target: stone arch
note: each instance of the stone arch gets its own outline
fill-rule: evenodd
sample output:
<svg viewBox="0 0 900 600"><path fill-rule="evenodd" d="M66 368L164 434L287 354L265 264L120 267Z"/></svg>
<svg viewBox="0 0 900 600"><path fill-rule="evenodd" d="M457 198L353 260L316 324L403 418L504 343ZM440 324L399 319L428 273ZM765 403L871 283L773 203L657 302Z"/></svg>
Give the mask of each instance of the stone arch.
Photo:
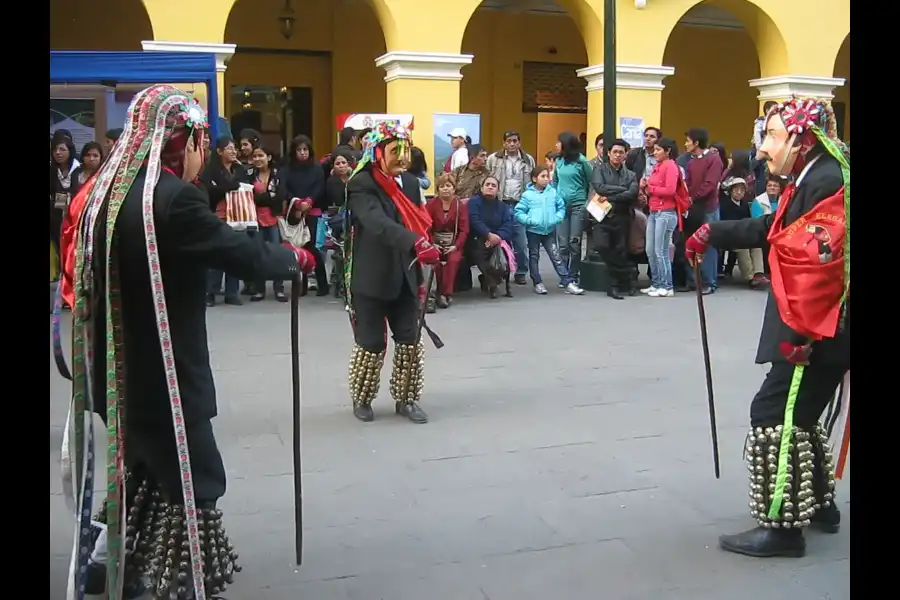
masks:
<svg viewBox="0 0 900 600"><path fill-rule="evenodd" d="M375 66L375 59L385 53L385 38L379 23L392 17L383 0L336 0L329 2L314 0L293 0L293 6L297 19L293 36L287 40L281 33L277 19L284 6L283 0L234 0L223 27L223 41L238 46L225 74L226 111L233 119L246 123L258 119L267 143L274 148L287 147L290 138L299 134L311 135L316 153L322 155L333 149L335 134L335 115L350 112L385 112L384 71ZM248 92L254 97L245 102L240 98ZM238 114L249 110L257 114Z"/></svg>
<svg viewBox="0 0 900 600"><path fill-rule="evenodd" d="M848 33L838 51L835 59L833 77L846 80L844 85L835 89L834 94L833 104L838 122L838 132L844 141L850 141L850 59L850 34Z"/></svg>
<svg viewBox="0 0 900 600"><path fill-rule="evenodd" d="M661 126L665 135L680 141L686 129L696 126L706 127L710 131L711 141L722 141L729 150L749 148L751 140L752 122L759 112L758 90L749 86L748 81L789 72L787 44L777 23L753 0L674 0L660 4L670 10L669 18L662 22L673 22L666 35L660 36L665 42L661 63L674 68L675 73L665 80L661 108Z"/></svg>
<svg viewBox="0 0 900 600"><path fill-rule="evenodd" d="M154 32L151 19L142 0L50 0L50 49L58 50L142 51L141 41L153 39Z"/></svg>
<svg viewBox="0 0 900 600"><path fill-rule="evenodd" d="M503 131L518 130L526 152L542 154L554 144L549 140L563 130L570 129L587 133L585 81L576 75L576 70L602 61L602 26L593 8L584 0L539 0L535 1L509 0L481 0L457 4L465 18L460 47L462 54L474 56L472 64L464 67L460 90L460 112L481 114L481 140L489 150L500 148ZM548 86L565 96L583 95L584 111L534 112L532 93L526 99L526 74L532 80L541 79L533 67L540 67L547 70L546 76L559 81L559 87ZM556 10L552 12L534 12L535 9ZM557 63L541 65L533 63Z"/></svg>

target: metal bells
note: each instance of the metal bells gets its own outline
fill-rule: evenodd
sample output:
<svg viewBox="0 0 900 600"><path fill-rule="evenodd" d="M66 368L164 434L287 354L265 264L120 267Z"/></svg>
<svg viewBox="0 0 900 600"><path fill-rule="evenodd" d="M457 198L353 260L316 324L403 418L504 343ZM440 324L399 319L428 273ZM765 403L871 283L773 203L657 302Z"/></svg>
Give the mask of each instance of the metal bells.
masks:
<svg viewBox="0 0 900 600"><path fill-rule="evenodd" d="M773 427L757 427L748 433L745 446L745 458L748 464L749 480L750 514L764 528L801 528L809 526L811 518L818 509L828 506L833 497L834 479L833 468L823 448L819 431L813 434L793 426L788 452L785 481L779 519L769 519L769 510L776 488L779 455L783 426Z"/></svg>
<svg viewBox="0 0 900 600"><path fill-rule="evenodd" d="M425 355L424 344L420 342L416 345L399 343L395 344L393 359L393 366L390 381L390 387L391 395L395 402L401 404L414 404L420 400L424 383L423 376Z"/></svg>
<svg viewBox="0 0 900 600"><path fill-rule="evenodd" d="M154 533L154 553L150 566L149 573L156 598L168 600L195 600L191 572L189 543L187 537L184 507L180 505L167 505L157 521ZM222 511L215 509L202 509L198 515L199 534L207 594L213 595L222 592L234 579L234 574L242 569L237 561L239 557L225 532L222 522Z"/></svg>
<svg viewBox="0 0 900 600"><path fill-rule="evenodd" d="M355 344L350 355L348 378L351 400L355 406L369 406L377 396L380 386L380 377L385 355L384 351L377 353L371 352Z"/></svg>

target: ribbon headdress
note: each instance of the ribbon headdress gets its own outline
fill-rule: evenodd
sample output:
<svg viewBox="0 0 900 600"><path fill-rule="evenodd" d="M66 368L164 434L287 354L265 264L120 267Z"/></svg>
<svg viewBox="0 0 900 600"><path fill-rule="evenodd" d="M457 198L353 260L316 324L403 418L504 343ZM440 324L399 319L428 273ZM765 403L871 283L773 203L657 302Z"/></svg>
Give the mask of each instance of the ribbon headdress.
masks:
<svg viewBox="0 0 900 600"><path fill-rule="evenodd" d="M121 310L118 301L119 287L116 256L112 248L117 217L122 204L142 168L146 165L146 177L141 196L150 279L177 443L182 479L182 490L188 527L192 577L196 597L205 597L205 584L197 530L197 519L192 477L178 383L171 345L168 318L158 252L153 209L155 189L164 168L180 176L183 163L183 153L191 135L200 148L202 131L207 128L207 114L189 94L170 85L157 85L138 92L129 106L124 130L86 195L75 232L73 343L74 363L73 396L70 414L74 437L73 454L64 449L64 456L73 456L74 494L78 510L75 560L86 561L89 539L84 539L91 508L93 426L87 411L105 406L107 418L107 476L108 588L110 600L121 597L123 568L122 553L124 508L124 433L121 415L124 403ZM103 301L105 306L105 353L101 356L93 356L92 324L89 313L89 297L95 293L93 282L94 265L104 270L106 285ZM92 361L105 360L106 399L92 398ZM105 256L95 258L93 241L98 225L105 225ZM74 582L85 565L70 570Z"/></svg>

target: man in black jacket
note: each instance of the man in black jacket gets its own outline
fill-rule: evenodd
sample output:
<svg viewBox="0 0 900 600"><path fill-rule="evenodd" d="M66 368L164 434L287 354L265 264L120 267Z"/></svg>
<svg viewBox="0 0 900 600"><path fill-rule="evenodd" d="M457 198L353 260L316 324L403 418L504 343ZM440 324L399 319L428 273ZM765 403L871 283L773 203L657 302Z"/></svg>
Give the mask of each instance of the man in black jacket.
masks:
<svg viewBox="0 0 900 600"><path fill-rule="evenodd" d="M628 238L633 217L633 211L638 195L638 180L633 172L625 166L627 148L625 140L617 139L611 143L608 152L608 159L594 168L592 178L592 187L601 202L607 202L611 205L609 211L598 225L586 210L586 216L592 229L593 244L606 266L611 279L611 286L607 293L610 298L624 299L623 292L634 296L634 287L632 281L632 269L629 261Z"/></svg>
<svg viewBox="0 0 900 600"><path fill-rule="evenodd" d="M225 533L216 504L226 491L226 474L210 421L217 415L216 392L211 371L205 317L205 271L214 267L248 280L295 277L312 266L314 259L303 249L264 244L230 228L210 211L206 195L194 183L202 165L201 144L206 126L206 114L188 94L168 85L150 87L137 95L128 110L129 124L123 136L124 154L103 166L81 216L84 227L76 243L74 336L75 359L74 406L100 412L110 432L108 461L116 473L110 479L103 519L106 523L90 559L82 565L87 593L101 593L105 583L117 588L120 551L125 545L129 592L138 593L141 576L146 575L154 596L182 600L206 600L232 582L237 557ZM83 556L90 541L81 537L77 556ZM123 503L128 516L122 523Z"/></svg>
<svg viewBox="0 0 900 600"><path fill-rule="evenodd" d="M760 157L766 159L770 173L796 176L796 181L785 189L775 215L705 224L685 243L685 258L692 263L700 259L709 246L725 248L760 248L769 240L772 281L755 362L772 366L750 406L751 429L744 447L750 474L750 513L760 526L741 534L721 536L720 544L724 550L752 556L804 556L803 528L813 525L831 533L839 531L840 513L834 503L835 470L827 433L818 422L850 366L849 189L849 157L837 140L833 111L826 101L794 98L769 110Z"/></svg>
<svg viewBox="0 0 900 600"><path fill-rule="evenodd" d="M390 387L396 412L416 423L427 423L427 414L418 406L423 384L424 347L419 338L421 303L425 301L422 266L436 264L440 259L440 252L429 241L431 221L425 208L419 203L420 189L417 178L402 169L409 159L410 141L407 128L398 123L381 123L365 138L363 155L347 186L347 214L351 233L345 246L347 265L346 294L355 340L349 367L350 391L354 415L363 422L371 422L375 417L370 403L377 397L387 342L385 323L390 326L395 345Z"/></svg>

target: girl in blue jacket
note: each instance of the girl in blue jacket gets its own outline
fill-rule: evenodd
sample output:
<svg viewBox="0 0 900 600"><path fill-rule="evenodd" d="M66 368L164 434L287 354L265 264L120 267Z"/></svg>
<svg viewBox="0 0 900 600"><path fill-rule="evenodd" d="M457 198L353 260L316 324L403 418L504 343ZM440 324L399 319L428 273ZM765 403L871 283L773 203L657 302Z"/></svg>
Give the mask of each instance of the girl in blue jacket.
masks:
<svg viewBox="0 0 900 600"><path fill-rule="evenodd" d="M556 233L556 228L563 220L566 214L566 203L557 192L556 188L550 185L550 172L546 166L537 166L532 171L531 176L532 182L523 194L514 211L514 216L517 221L525 226L529 258L529 273L533 282L535 294L546 295L547 290L542 281L539 266L540 247L543 246L560 278L560 287L566 288L566 294L579 295L585 293L576 284L560 254Z"/></svg>

